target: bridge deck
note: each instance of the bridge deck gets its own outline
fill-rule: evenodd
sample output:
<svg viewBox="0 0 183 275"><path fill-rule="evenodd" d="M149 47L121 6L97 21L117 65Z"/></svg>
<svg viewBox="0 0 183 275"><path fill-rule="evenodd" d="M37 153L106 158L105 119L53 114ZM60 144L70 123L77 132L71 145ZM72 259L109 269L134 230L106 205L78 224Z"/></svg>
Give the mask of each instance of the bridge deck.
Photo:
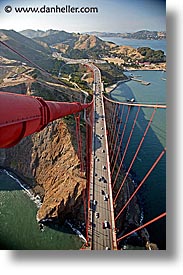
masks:
<svg viewBox="0 0 183 275"><path fill-rule="evenodd" d="M90 64L90 68L94 71L94 82L93 86L94 94L94 120L93 129L92 160L92 164L90 184L90 203L89 220L90 224L88 233L91 240L91 244L90 246L92 250L99 250L116 249L116 241L115 230L114 215L112 199L112 195L110 174L110 170L107 139L104 107L102 91L103 87L101 81L101 77L100 70L94 65Z"/></svg>

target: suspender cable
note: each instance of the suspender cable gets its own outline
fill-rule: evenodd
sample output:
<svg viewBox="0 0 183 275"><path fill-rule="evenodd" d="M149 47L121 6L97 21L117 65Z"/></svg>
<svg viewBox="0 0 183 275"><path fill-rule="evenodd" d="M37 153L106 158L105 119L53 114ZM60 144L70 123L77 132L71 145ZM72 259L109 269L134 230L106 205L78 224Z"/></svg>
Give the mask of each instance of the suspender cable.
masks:
<svg viewBox="0 0 183 275"><path fill-rule="evenodd" d="M117 133L116 139L113 151L113 153L111 157L111 163L112 163L115 153L117 144L118 142L118 137L120 132L120 128L122 123L122 121L124 110L124 106L123 104L122 111L120 117L118 128Z"/></svg>
<svg viewBox="0 0 183 275"><path fill-rule="evenodd" d="M118 242L134 233L140 230L154 222L166 216L166 212L165 212L161 214L160 215L153 219L141 226L134 230L133 230L130 232L117 239L117 243Z"/></svg>
<svg viewBox="0 0 183 275"><path fill-rule="evenodd" d="M112 126L110 131L109 132L110 136L109 137L109 145L111 148L111 144L113 136L114 129L115 123L115 119L117 111L119 105L117 103L115 106L115 111L113 112L112 121L111 119L111 124Z"/></svg>
<svg viewBox="0 0 183 275"><path fill-rule="evenodd" d="M84 170L84 168L82 156L82 140L80 128L80 114L76 114L78 115L75 114L76 127L76 135L78 147L78 155L80 162L80 167L82 173Z"/></svg>
<svg viewBox="0 0 183 275"><path fill-rule="evenodd" d="M135 126L138 116L140 110L140 106L139 106L135 117L131 131L126 145L121 161L121 162L118 169L116 176L114 180L113 187L114 188L116 182L120 171L125 157L130 141L134 130Z"/></svg>
<svg viewBox="0 0 183 275"><path fill-rule="evenodd" d="M133 158L126 174L116 195L114 199L114 203L115 203L118 196L126 180L127 176L128 176L134 162L142 145L146 135L149 129L153 119L156 112L156 108L154 108L154 112L153 110L151 117L147 126L140 142L137 149L135 154Z"/></svg>
<svg viewBox="0 0 183 275"><path fill-rule="evenodd" d="M83 206L84 214L85 224L87 224L87 215L86 202L87 201L86 194L86 189L83 189L82 193L83 199Z"/></svg>
<svg viewBox="0 0 183 275"><path fill-rule="evenodd" d="M164 148L164 149L153 164L152 166L147 173L141 182L133 193L128 200L121 210L116 217L115 220L116 221L119 217L130 202L132 199L136 194L146 180L156 166L161 159L165 153L166 152L166 148Z"/></svg>
<svg viewBox="0 0 183 275"><path fill-rule="evenodd" d="M111 141L109 154L111 154L111 152L113 149L113 144L116 137L116 130L118 119L118 114L120 106L118 103L117 108L117 112L114 119L115 119L114 128L113 127L112 137Z"/></svg>
<svg viewBox="0 0 183 275"><path fill-rule="evenodd" d="M116 104L113 103L111 104L109 102L107 102L108 104L108 114L107 112L109 123L108 131L111 133L113 125L114 114L116 110L116 105ZM112 109L114 110L111 112L110 107L110 105L113 105L111 106L113 107L114 104L115 106L115 108L113 108ZM111 115L108 115L109 113Z"/></svg>
<svg viewBox="0 0 183 275"><path fill-rule="evenodd" d="M131 106L128 106L128 110L124 126L123 131L122 133L120 142L117 154L114 162L112 170L111 175L113 175L116 163L119 155L123 139L127 124L129 116L130 110L131 110Z"/></svg>

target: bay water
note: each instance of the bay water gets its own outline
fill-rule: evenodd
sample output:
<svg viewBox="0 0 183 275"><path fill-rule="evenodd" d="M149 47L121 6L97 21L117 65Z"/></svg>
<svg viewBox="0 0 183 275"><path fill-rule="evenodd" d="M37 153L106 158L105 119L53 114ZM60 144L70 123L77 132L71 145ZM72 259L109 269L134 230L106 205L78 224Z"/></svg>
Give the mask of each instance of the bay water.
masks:
<svg viewBox="0 0 183 275"><path fill-rule="evenodd" d="M130 46L134 48L143 47L148 47L154 50L162 50L166 55L167 47L166 41L165 39L159 40L152 40L134 39L130 39L118 37L100 37L101 40L112 42L118 45Z"/></svg>
<svg viewBox="0 0 183 275"><path fill-rule="evenodd" d="M147 86L133 80L122 83L111 93L111 99L122 102L134 98L136 103L155 104L166 104L166 72L162 71L132 71L127 73L137 78L152 83ZM166 109L157 109L153 121L141 148L132 167L132 173L137 182L141 181L153 164L159 155L166 146ZM144 218L143 223L147 222L166 211L166 159L165 154L158 164L147 179L140 191L140 197L143 208L143 214ZM128 168L142 137L153 110L153 108L141 108L135 128L124 161L125 166ZM150 241L156 243L160 249L166 249L166 222L164 217L163 219L147 227L150 234ZM125 145L126 145L137 110L137 107L132 107L130 113L128 122L123 140L123 145L122 154L124 151Z"/></svg>

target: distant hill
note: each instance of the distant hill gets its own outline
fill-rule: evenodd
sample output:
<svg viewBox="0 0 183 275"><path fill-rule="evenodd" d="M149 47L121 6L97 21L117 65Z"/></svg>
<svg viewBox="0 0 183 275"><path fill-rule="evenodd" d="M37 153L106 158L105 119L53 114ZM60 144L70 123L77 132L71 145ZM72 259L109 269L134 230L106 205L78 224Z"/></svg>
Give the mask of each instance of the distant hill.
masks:
<svg viewBox="0 0 183 275"><path fill-rule="evenodd" d="M66 42L70 43L76 40L77 40L77 34L73 33L69 33L64 31L54 30L51 29L46 31L37 30L37 31L29 29L28 29L20 32L20 33L29 38L34 38L34 40L43 42L49 45L50 46L59 43Z"/></svg>
<svg viewBox="0 0 183 275"><path fill-rule="evenodd" d="M133 33L120 33L102 32L88 32L88 34L93 35L95 35L101 37L119 37L131 39L138 39L153 40L157 40L166 39L166 32L164 31L153 31L145 30L141 30Z"/></svg>
<svg viewBox="0 0 183 275"><path fill-rule="evenodd" d="M0 29L0 37L1 41L3 41L8 45L41 67L45 69L50 69L53 65L53 61L51 55L51 51L49 47L47 45L43 44L42 45L34 40L27 37L13 30L6 30ZM27 62L26 61L15 53L8 49L4 46L0 44L0 56L2 56L9 59L18 60L23 62Z"/></svg>
<svg viewBox="0 0 183 275"><path fill-rule="evenodd" d="M102 40L96 36L92 35L76 33L69 33L64 31L52 30L48 30L44 32L39 30L38 31L30 30L25 30L21 32L21 33L29 37L33 37L33 40L42 45L49 47L54 48L65 54L65 56L72 58L98 58L102 52L104 52L116 46L114 43L110 42L106 42Z"/></svg>
<svg viewBox="0 0 183 275"><path fill-rule="evenodd" d="M97 36L107 35L112 36L131 38L142 39L154 39L165 37L166 34L162 32L144 30L133 33L124 33L126 34L118 33L107 33L93 32L89 34L85 33L86 34L74 33L69 33L64 31L54 30L40 31L26 30L21 32L25 35L34 36L33 40L43 46L52 49L52 51L56 50L66 57L71 58L77 59L82 58L91 58L95 59L106 58L121 58L128 61L129 57L132 60L137 60L135 59L146 61L165 62L165 57L163 53L150 51L149 49L145 50L146 54L144 55L141 54L140 50L127 47L119 46L114 43L104 41ZM147 53L151 55L148 57ZM141 51L144 53L144 50Z"/></svg>
<svg viewBox="0 0 183 275"><path fill-rule="evenodd" d="M29 38L33 38L38 37L44 35L45 32L41 30L37 30L37 31L31 29L28 29L24 30L19 32L19 33Z"/></svg>
<svg viewBox="0 0 183 275"><path fill-rule="evenodd" d="M12 30L0 30L0 39L8 45L23 55L42 68L51 72L61 65L52 56L53 51L58 51L64 56L69 58L80 59L84 58L88 59L103 59L115 63L120 61L125 67L132 64L136 67L137 62L147 62L158 63L166 61L166 57L162 51L154 51L149 48L142 47L137 49L131 47L119 46L114 43L105 41L94 35L75 33L69 33L64 31L54 30L40 31L26 30L19 33ZM22 58L4 46L0 44L0 56L4 57L11 60L16 60L28 63ZM152 32L146 31L140 31L135 33L137 36L142 37L145 35L152 35ZM29 38L21 33L35 37L33 38Z"/></svg>

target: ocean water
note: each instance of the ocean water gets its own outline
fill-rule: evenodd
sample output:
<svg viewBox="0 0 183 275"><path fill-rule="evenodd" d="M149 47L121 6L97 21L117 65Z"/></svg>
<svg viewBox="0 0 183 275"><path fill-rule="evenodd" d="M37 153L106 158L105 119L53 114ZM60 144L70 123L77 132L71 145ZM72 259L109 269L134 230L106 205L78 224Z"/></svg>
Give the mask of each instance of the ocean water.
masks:
<svg viewBox="0 0 183 275"><path fill-rule="evenodd" d="M36 220L36 214L38 209L35 203L30 196L24 191L20 185L17 180L10 176L2 169L0 169L0 250L4 249L9 250L76 250L80 249L83 243L82 239L71 230L69 226L59 226L52 227L44 226L44 231L41 231L38 224Z"/></svg>
<svg viewBox="0 0 183 275"><path fill-rule="evenodd" d="M111 94L112 99L119 101L125 101L128 99L134 98L136 102L154 104L166 104L166 72L158 71L131 71L130 73L141 79L152 83L147 86L141 84L135 81L130 81L120 84ZM132 167L133 175L139 183L146 174L166 145L166 109L158 109L154 117L153 122L146 136L142 146ZM154 218L160 214L166 211L166 156L164 155L163 157L147 179L140 191L141 202L143 207L144 215L143 223L144 223ZM132 159L153 111L153 108L141 108L137 122L124 161L125 166L128 168ZM160 249L166 249L166 220L164 217L163 219L147 227L150 234L150 240L155 243L157 243ZM136 107L132 107L125 133L123 143L123 152L127 142L135 116L137 109Z"/></svg>
<svg viewBox="0 0 183 275"><path fill-rule="evenodd" d="M155 50L162 50L166 54L167 43L166 40L153 40L133 39L129 39L117 37L101 37L99 38L105 41L108 41L113 42L118 45L130 46L134 48L143 47L149 47Z"/></svg>

